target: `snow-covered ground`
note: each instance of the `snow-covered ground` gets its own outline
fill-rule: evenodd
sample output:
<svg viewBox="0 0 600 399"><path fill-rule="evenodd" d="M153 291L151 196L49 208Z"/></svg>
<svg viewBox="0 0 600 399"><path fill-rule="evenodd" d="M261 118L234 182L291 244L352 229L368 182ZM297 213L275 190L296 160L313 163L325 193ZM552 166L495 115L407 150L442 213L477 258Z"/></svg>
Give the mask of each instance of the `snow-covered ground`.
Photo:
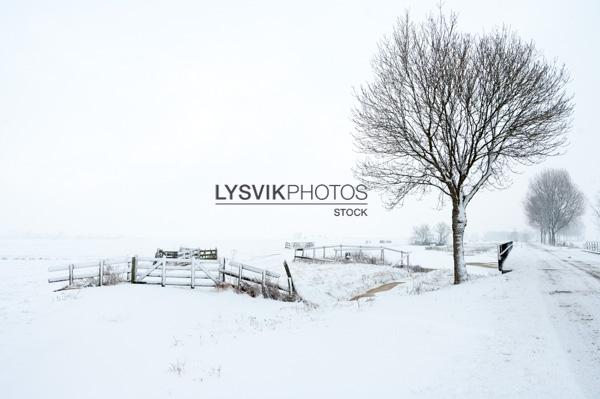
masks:
<svg viewBox="0 0 600 399"><path fill-rule="evenodd" d="M223 291L123 284L116 286L54 292L47 282L47 266L65 261L64 253L75 253L78 259L127 254L123 245L82 241L49 247L3 242L0 264L0 379L1 398L123 398L134 397L157 398L373 397L476 398L485 397L564 398L597 397L600 387L597 377L600 367L600 281L593 275L600 272L600 256L573 249L543 249L517 246L505 264L514 272L500 276L493 268L470 266L471 282L452 287L451 258L448 253L411 247L411 263L438 269L430 273L411 273L390 267L352 264L290 264L299 290L312 304L279 302ZM281 243L266 243L246 250L236 245L225 250L240 261L277 270L292 254L280 249ZM404 283L373 298L348 301L354 294L392 280ZM496 252L488 251L467 258L467 262L493 263Z"/></svg>

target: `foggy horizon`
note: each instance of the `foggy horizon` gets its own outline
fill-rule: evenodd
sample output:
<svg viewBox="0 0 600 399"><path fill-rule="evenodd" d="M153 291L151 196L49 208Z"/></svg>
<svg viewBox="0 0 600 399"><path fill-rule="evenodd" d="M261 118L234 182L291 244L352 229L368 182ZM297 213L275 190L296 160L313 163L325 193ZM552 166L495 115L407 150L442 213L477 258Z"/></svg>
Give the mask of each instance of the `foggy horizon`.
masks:
<svg viewBox="0 0 600 399"><path fill-rule="evenodd" d="M438 2L379 1L284 4L263 1L252 5L241 2L224 6L190 2L173 2L166 5L139 3L36 3L7 3L0 18L3 64L0 68L2 116L0 120L0 180L6 192L0 200L0 237L142 237L209 240L247 237L291 240L295 235L408 239L415 224L450 222L450 207L438 208L437 193L407 199L403 207L385 210L377 192L369 192L368 217L334 217L331 207L215 207L215 184L359 184L351 172L358 157L353 146L351 112L356 103L352 91L372 79L371 61L381 39L392 31L396 20L407 10L416 21L435 11ZM443 10L458 12L460 31L478 34L505 25L526 41L532 40L545 57L565 64L571 75L569 87L576 105L565 154L519 170L508 190L480 190L467 209L467 237L483 237L486 232L535 231L527 225L522 206L529 180L544 168L564 168L590 200L600 191L598 151L600 140L595 124L595 99L599 90L600 59L595 41L600 7L596 2L492 2L446 1ZM600 233L588 210L583 219L586 238L597 239Z"/></svg>

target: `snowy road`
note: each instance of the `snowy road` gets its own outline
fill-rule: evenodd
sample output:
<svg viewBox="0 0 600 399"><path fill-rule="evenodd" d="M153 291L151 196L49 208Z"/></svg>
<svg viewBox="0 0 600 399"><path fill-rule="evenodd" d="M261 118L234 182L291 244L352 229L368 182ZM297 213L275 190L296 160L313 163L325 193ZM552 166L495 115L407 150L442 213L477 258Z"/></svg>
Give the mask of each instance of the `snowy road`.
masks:
<svg viewBox="0 0 600 399"><path fill-rule="evenodd" d="M600 397L600 391L600 316L600 255L584 252L579 250L559 249L537 249L538 255L536 267L543 274L539 277L543 292L547 292L546 301L549 313L559 337L573 374L580 384L584 393L589 397Z"/></svg>
<svg viewBox="0 0 600 399"><path fill-rule="evenodd" d="M358 301L344 301L316 309L307 306L250 298L229 292L124 285L52 293L45 280L48 261L0 261L4 278L0 282L0 387L3 398L120 398L133 397L156 398L279 398L336 397L353 398L376 397L429 398L598 398L600 391L600 256L573 249L545 249L534 247L516 247L505 263L511 274L481 276L459 286L449 286L451 272L434 272L438 278L420 287L411 282ZM426 292L434 284L443 286L438 291Z"/></svg>

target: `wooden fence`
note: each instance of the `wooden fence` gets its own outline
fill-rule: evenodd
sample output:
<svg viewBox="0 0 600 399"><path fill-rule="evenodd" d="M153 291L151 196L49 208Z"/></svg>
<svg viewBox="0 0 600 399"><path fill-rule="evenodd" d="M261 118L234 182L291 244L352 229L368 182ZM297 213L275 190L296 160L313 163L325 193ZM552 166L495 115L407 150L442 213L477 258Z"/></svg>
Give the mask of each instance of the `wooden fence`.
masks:
<svg viewBox="0 0 600 399"><path fill-rule="evenodd" d="M314 247L314 242L286 242L285 244L285 248L287 249L306 248L310 248Z"/></svg>
<svg viewBox="0 0 600 399"><path fill-rule="evenodd" d="M183 258L188 259L195 258L199 259L216 260L218 259L217 253L217 249L208 249L194 248L180 247L179 251L173 251L165 250L158 248L156 252L154 257L157 258L167 257L168 258Z"/></svg>
<svg viewBox="0 0 600 399"><path fill-rule="evenodd" d="M131 265L130 282L142 284L160 284L161 286L172 285L196 287L213 287L219 285L219 270L222 266L218 260L209 260L182 258L171 258L133 257Z"/></svg>
<svg viewBox="0 0 600 399"><path fill-rule="evenodd" d="M584 243L584 250L589 251L587 252L599 253L600 255L600 241L588 241Z"/></svg>
<svg viewBox="0 0 600 399"><path fill-rule="evenodd" d="M359 261L372 260L379 264L384 264L391 259L390 253L400 257L399 261L396 265L400 267L410 266L410 254L409 252L382 246L348 245L337 245L325 246L306 248L296 248L294 251L294 260L304 260L322 262L351 261L355 259ZM385 255L387 250L388 256Z"/></svg>
<svg viewBox="0 0 600 399"><path fill-rule="evenodd" d="M258 285L262 290L263 294L273 290L281 291L290 298L295 297L296 293L291 274L285 261L284 266L287 276L284 286L279 284L280 274L272 271L233 261L189 258L169 258L139 257L135 256L131 258L116 258L70 264L52 267L47 270L52 274L48 279L48 283L68 282L68 287L113 284L120 282L129 282L135 284L159 284L163 287L169 285L196 287L217 287L229 284L241 290L243 283Z"/></svg>
<svg viewBox="0 0 600 399"><path fill-rule="evenodd" d="M287 286L281 286L278 281L282 275L278 273L237 262L233 261L229 262L225 262L224 267L220 270L223 282L230 282L234 284L240 289L242 282L252 283L261 285L263 291L269 288L283 291L292 297L295 293L295 290L290 272L286 262L284 260L284 265L287 275Z"/></svg>
<svg viewBox="0 0 600 399"><path fill-rule="evenodd" d="M89 261L49 267L48 270L51 274L48 280L49 283L64 282L68 282L69 286L74 285L76 281L84 285L96 285L100 286L118 279L129 280L132 258L124 258L112 258L95 261Z"/></svg>

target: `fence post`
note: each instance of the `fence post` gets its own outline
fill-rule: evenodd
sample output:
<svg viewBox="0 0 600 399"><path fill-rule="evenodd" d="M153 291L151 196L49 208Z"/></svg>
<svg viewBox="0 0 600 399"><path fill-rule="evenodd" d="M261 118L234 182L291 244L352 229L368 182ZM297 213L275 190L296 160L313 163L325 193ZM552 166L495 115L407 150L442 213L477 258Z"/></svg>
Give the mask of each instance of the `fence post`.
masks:
<svg viewBox="0 0 600 399"><path fill-rule="evenodd" d="M137 275L136 277L137 269L137 264L136 266L137 261L136 256L133 256L131 262L131 283L134 284L136 283Z"/></svg>
<svg viewBox="0 0 600 399"><path fill-rule="evenodd" d="M409 262L410 258L409 259L410 254L408 252L406 255L407 261L407 265L405 266L410 267L410 260Z"/></svg>
<svg viewBox="0 0 600 399"><path fill-rule="evenodd" d="M324 245L323 250L323 257L322 255L323 259L325 259L326 251L325 253L326 250Z"/></svg>
<svg viewBox="0 0 600 399"><path fill-rule="evenodd" d="M102 286L103 285L104 269L104 260L101 260L99 266L99 279L98 286Z"/></svg>
<svg viewBox="0 0 600 399"><path fill-rule="evenodd" d="M161 282L161 286L163 287L165 286L166 274L166 259L167 259L166 257L162 259L162 265Z"/></svg>
<svg viewBox="0 0 600 399"><path fill-rule="evenodd" d="M220 276L219 276L221 280L222 283L225 283L226 279L225 281L226 276L225 273L226 262L226 258L223 258L223 271L221 271L219 272Z"/></svg>
<svg viewBox="0 0 600 399"><path fill-rule="evenodd" d="M284 268L288 277L288 289L290 296L294 295L295 289L292 278L291 272L288 265L286 261L284 259L283 266L284 264Z"/></svg>
<svg viewBox="0 0 600 399"><path fill-rule="evenodd" d="M237 286L239 290L241 286L242 274L242 264L240 264L238 268L238 282Z"/></svg>
<svg viewBox="0 0 600 399"><path fill-rule="evenodd" d="M191 267L191 288L194 289L195 287L195 258L192 258Z"/></svg>
<svg viewBox="0 0 600 399"><path fill-rule="evenodd" d="M267 296L265 295L267 291L266 290L266 270L263 270L262 273L262 281L261 279L262 290L263 296Z"/></svg>
<svg viewBox="0 0 600 399"><path fill-rule="evenodd" d="M69 264L69 284L70 286L73 285L74 279L74 266L73 264Z"/></svg>
<svg viewBox="0 0 600 399"><path fill-rule="evenodd" d="M500 253L501 245L500 243L497 247L497 259L499 263L501 258Z"/></svg>
<svg viewBox="0 0 600 399"><path fill-rule="evenodd" d="M382 264L385 264L384 252L385 250L383 247L381 250L381 258Z"/></svg>

